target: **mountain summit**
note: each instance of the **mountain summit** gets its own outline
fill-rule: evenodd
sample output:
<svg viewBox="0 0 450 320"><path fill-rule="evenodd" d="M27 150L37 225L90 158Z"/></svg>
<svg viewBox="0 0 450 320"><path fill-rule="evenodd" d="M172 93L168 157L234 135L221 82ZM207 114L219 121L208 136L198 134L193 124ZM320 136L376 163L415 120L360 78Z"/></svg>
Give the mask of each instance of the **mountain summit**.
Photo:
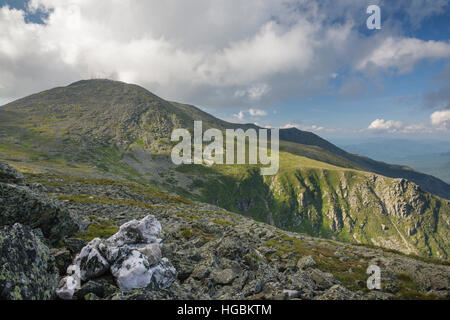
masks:
<svg viewBox="0 0 450 320"><path fill-rule="evenodd" d="M216 118L193 106L164 100L139 86L110 80L82 80L65 87L59 87L23 98L3 106L0 110L0 158L27 172L41 172L79 177L104 178L155 186L198 201L207 202L290 231L301 232L316 236L385 247L408 253L447 259L449 213L450 185L434 177L417 172L409 168L375 161L343 150L314 134L293 128L280 130L280 170L277 175L262 178L252 166L174 166L169 156L172 145L170 135L174 128L192 128L195 120L202 120L204 130L211 128L259 128L250 124L245 125L229 123Z"/></svg>

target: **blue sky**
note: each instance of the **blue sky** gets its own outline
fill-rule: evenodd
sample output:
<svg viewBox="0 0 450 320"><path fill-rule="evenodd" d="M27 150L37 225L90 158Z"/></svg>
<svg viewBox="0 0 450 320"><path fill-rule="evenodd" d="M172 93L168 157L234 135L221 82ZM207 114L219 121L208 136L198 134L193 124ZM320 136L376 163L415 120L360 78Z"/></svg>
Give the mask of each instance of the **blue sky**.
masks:
<svg viewBox="0 0 450 320"><path fill-rule="evenodd" d="M199 0L188 3L180 0L150 1L125 0L113 5L105 0L88 2L79 0L65 1L56 0L0 1L0 63L3 71L0 75L0 104L52 87L66 85L79 79L108 78L139 84L166 99L194 104L223 119L236 122L250 122L265 126L288 127L293 126L316 133L328 139L382 137L424 139L432 138L450 140L450 6L448 0L425 0L405 1L373 0L318 1L292 0L281 2ZM377 4L381 7L382 30L368 30L366 26L368 4Z"/></svg>

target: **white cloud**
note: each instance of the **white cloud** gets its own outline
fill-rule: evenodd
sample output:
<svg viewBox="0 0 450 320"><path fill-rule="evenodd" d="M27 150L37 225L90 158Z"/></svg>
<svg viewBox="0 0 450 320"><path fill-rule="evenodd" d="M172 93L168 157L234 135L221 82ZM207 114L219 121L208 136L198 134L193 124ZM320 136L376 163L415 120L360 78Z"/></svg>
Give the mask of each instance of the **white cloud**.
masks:
<svg viewBox="0 0 450 320"><path fill-rule="evenodd" d="M357 69L361 70L372 67L378 67L386 69L391 68L395 68L401 73L410 71L416 63L423 59L429 59L450 58L450 44L438 41L425 41L413 38L398 38L390 37L376 43L376 46L372 52L358 63Z"/></svg>
<svg viewBox="0 0 450 320"><path fill-rule="evenodd" d="M448 57L448 44L398 37L394 39L364 35L359 32L362 11L368 3L358 0L337 1L325 0L317 2L302 0L269 1L253 0L207 0L185 1L181 0L151 1L125 0L119 1L99 0L95 1L75 0L68 2L57 0L31 0L30 8L48 10L48 17L43 25L24 22L24 12L3 7L0 12L0 99L15 98L52 87L66 84L84 78L105 77L139 84L166 98L210 107L241 106L247 108L272 104L299 96L309 96L329 90L328 82L343 73L364 69L370 65L380 68L396 67L405 71L422 59ZM384 3L391 13L407 10L408 16L419 12L418 22L432 14L441 12L446 1L415 0L413 4ZM374 43L381 44L380 48L374 47Z"/></svg>
<svg viewBox="0 0 450 320"><path fill-rule="evenodd" d="M286 129L295 128L299 129L302 127L298 124L287 123L287 124L279 128L282 129Z"/></svg>
<svg viewBox="0 0 450 320"><path fill-rule="evenodd" d="M234 95L236 97L246 97L250 100L253 101L257 101L262 99L265 95L269 93L271 87L266 84L261 84L259 85L254 85L250 87L247 89L241 90L237 90Z"/></svg>
<svg viewBox="0 0 450 320"><path fill-rule="evenodd" d="M234 114L234 117L238 118L240 121L243 121L245 117L244 112L245 111L241 111L237 114Z"/></svg>
<svg viewBox="0 0 450 320"><path fill-rule="evenodd" d="M322 126L315 125L307 126L303 126L299 124L293 123L288 123L283 126L279 128L281 129L285 129L296 128L300 130L306 131L319 132L334 132L338 130L336 129L326 128Z"/></svg>
<svg viewBox="0 0 450 320"><path fill-rule="evenodd" d="M409 124L407 125L400 121L389 120L387 121L383 119L376 119L369 125L368 130L377 132L400 133L406 134L417 133L425 133L429 134L439 131L447 130L450 125L450 109L448 110L442 110L436 111L430 115L430 123Z"/></svg>
<svg viewBox="0 0 450 320"><path fill-rule="evenodd" d="M259 109L251 108L247 111L243 111L242 109L239 113L232 115L236 118L240 120L238 121L244 121L246 116L246 114L252 117L258 118L261 117L267 116L267 111Z"/></svg>
<svg viewBox="0 0 450 320"><path fill-rule="evenodd" d="M249 114L252 116L266 116L267 114L267 112L263 110L250 108L249 110Z"/></svg>
<svg viewBox="0 0 450 320"><path fill-rule="evenodd" d="M401 121L397 121L391 120L386 121L383 119L376 119L369 125L368 129L370 130L389 131L393 132L397 131L402 128L403 125Z"/></svg>
<svg viewBox="0 0 450 320"><path fill-rule="evenodd" d="M436 111L435 112L431 114L430 118L432 125L439 128L440 129L446 129L450 128L450 109L446 110L442 110Z"/></svg>

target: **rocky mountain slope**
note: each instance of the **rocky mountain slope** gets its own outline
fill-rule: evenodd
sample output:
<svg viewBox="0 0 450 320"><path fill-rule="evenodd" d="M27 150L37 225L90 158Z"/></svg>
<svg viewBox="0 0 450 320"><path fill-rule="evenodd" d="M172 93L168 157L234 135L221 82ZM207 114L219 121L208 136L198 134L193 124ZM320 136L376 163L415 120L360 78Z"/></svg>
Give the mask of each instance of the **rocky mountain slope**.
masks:
<svg viewBox="0 0 450 320"><path fill-rule="evenodd" d="M169 137L173 129L179 127L192 129L194 120L202 120L204 129L212 127L220 129L231 128L258 128L254 124L242 125L229 123L216 118L193 106L163 100L140 86L109 80L83 80L64 87L56 88L26 97L3 106L0 110L0 132L6 140L4 148L8 148L8 143L17 143L25 149L30 148L39 153L35 156L62 157L68 152L70 156L77 155L81 144L83 153L88 152L92 147L102 145L110 147L112 143L125 149L135 146L145 146L148 151L161 153L170 149ZM280 130L280 139L284 141L316 148L316 152L308 153L309 158L322 161L324 155L328 154L327 158L338 158L346 161L345 167L364 170L395 178L403 178L413 181L427 191L450 200L450 185L434 177L417 172L409 168L396 165L390 165L357 155L348 153L316 135L312 133L293 128ZM302 148L296 148L299 154Z"/></svg>
<svg viewBox="0 0 450 320"><path fill-rule="evenodd" d="M25 180L10 167L2 164L1 185L15 186L18 181L35 197L49 199L79 227L78 231L68 233L55 245L38 230L13 221L21 218L19 212L6 224L2 224L0 232L0 297L8 299L44 299L55 298L58 285L61 290L67 282L66 273L72 263L89 266L90 277L85 273L80 287L73 292L73 299L324 299L449 299L450 267L433 260L413 258L380 249L354 245L311 237L303 234L287 232L211 205L196 202L137 184L116 180L45 174L25 174ZM161 243L159 258L166 257L166 265L170 273L162 273L173 279L160 286L150 285L144 288L124 288L124 283L139 283L134 276L148 276L151 283L159 283L161 272L148 273L149 267L142 268L137 264L131 264L131 270L141 270L133 275L99 267L104 254L100 246L89 248L86 243L96 238L91 244L109 241L116 244L141 242L144 237L153 249L144 251L149 257L158 250L152 243ZM368 265L378 265L381 269L381 290L369 290L366 285ZM25 215L30 208L24 203L22 211ZM5 201L11 196L3 193L0 199ZM143 237L137 230L148 230ZM130 263L129 256L119 263ZM140 229L140 218L146 227ZM136 226L136 231L130 232Z"/></svg>
<svg viewBox="0 0 450 320"><path fill-rule="evenodd" d="M172 129L179 127L192 128L194 120L202 120L204 128L215 127L219 129L256 126L231 124L215 118L192 106L166 101L137 86L106 80L77 81L69 86L48 90L13 102L0 109L0 157L27 172L59 173L65 175L104 178L138 183L144 186L155 186L195 200L210 203L290 231L303 232L315 236L368 245L374 245L422 256L448 259L449 229L449 204L450 186L438 179L402 167L388 165L345 152L314 134L293 129L281 130L281 169L276 176L262 178L252 166L174 166L168 156L172 145L169 139ZM443 197L435 196L425 189Z"/></svg>
<svg viewBox="0 0 450 320"><path fill-rule="evenodd" d="M280 227L286 230L301 232L320 237L380 246L410 254L448 259L450 202L420 191L417 185L404 179L393 179L366 172L312 166L291 168L286 164L278 174L272 177L261 177L256 169L234 174L203 173L203 180L195 180L197 170L192 173L193 185L200 194L199 199Z"/></svg>

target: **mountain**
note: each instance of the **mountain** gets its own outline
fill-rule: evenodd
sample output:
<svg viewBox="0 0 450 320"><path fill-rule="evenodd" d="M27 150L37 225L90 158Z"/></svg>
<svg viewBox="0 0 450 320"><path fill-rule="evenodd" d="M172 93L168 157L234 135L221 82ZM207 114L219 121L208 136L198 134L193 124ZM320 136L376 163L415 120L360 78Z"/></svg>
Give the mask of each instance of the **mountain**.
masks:
<svg viewBox="0 0 450 320"><path fill-rule="evenodd" d="M393 178L404 178L414 182L427 191L435 194L447 199L450 199L450 185L439 179L429 175L418 172L404 165L395 165L373 160L367 157L345 151L312 133L307 133L294 129L295 130L289 129L280 133L280 138L284 140L299 143L318 146L325 150L329 151L346 159L351 162L356 166L364 170L369 171Z"/></svg>
<svg viewBox="0 0 450 320"><path fill-rule="evenodd" d="M88 80L38 93L3 106L0 110L0 157L25 173L58 174L97 179L108 178L125 183L133 182L162 189L199 201L211 203L287 230L343 241L380 246L410 254L448 259L448 251L450 186L437 178L417 172L409 168L380 162L345 151L314 134L294 129L280 130L280 172L272 177L260 177L256 166L175 166L170 160L169 153L173 144L169 140L172 129L181 127L192 129L194 120L203 120L203 128L258 128L253 125L232 124L218 119L193 106L167 101L158 97L139 86L108 80Z"/></svg>
<svg viewBox="0 0 450 320"><path fill-rule="evenodd" d="M428 154L436 154L448 152L450 149L450 141L428 139L420 140L385 138L376 138L354 140L339 139L335 140L335 143L344 149L350 152L364 155L373 159L383 161L392 161L391 159L405 158L409 156L414 156Z"/></svg>
<svg viewBox="0 0 450 320"><path fill-rule="evenodd" d="M402 139L369 139L371 140L348 143L342 142L343 148L353 153L359 154L379 160L391 163L399 163L404 164L419 171L438 177L447 183L450 183L450 141L429 140L417 141Z"/></svg>
<svg viewBox="0 0 450 320"><path fill-rule="evenodd" d="M0 204L2 215L9 219L0 223L0 298L10 300L38 299L115 300L189 300L232 299L245 300L287 299L326 300L449 299L449 264L428 258L408 257L389 250L322 239L285 231L209 204L191 201L182 197L170 195L154 188L117 180L30 173L21 174L0 161ZM381 289L369 290L366 285L368 266L382 265ZM67 275L67 270L75 270L79 268L82 279L79 287L71 286L75 277ZM42 229L57 232L43 233ZM74 223L77 228L66 228ZM39 219L42 214L48 219ZM159 234L161 239L151 236Z"/></svg>

